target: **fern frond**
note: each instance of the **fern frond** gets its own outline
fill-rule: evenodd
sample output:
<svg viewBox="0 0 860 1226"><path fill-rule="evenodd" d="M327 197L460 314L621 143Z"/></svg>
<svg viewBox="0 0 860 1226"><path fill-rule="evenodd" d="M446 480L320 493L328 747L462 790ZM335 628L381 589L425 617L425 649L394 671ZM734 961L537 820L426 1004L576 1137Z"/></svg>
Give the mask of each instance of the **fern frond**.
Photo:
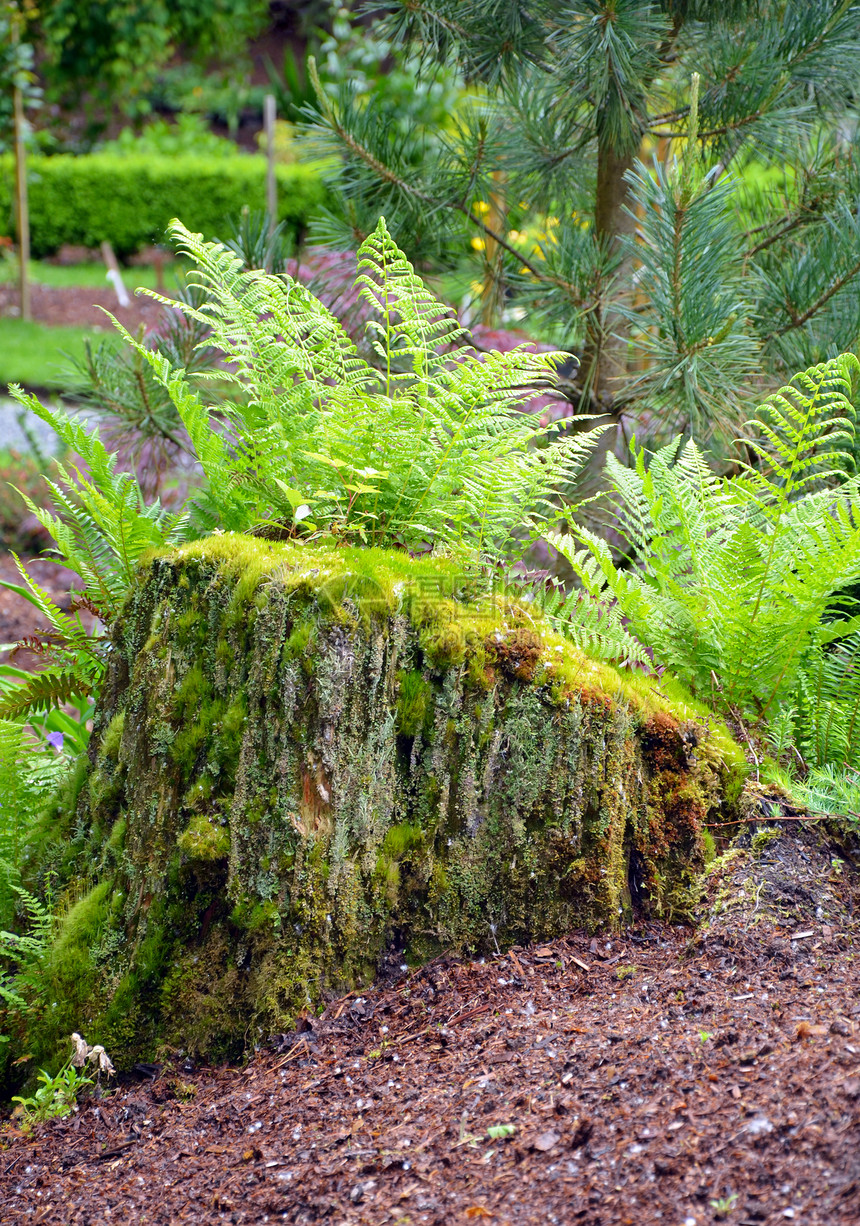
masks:
<svg viewBox="0 0 860 1226"><path fill-rule="evenodd" d="M822 631L823 619L844 588L860 579L860 478L843 479L836 488L821 486L824 474L834 475L839 442L852 436L853 414L846 409L860 365L850 356L803 373L761 410L761 430L754 447L768 468L746 467L740 475L726 480L714 474L694 442L677 439L649 459L633 441L633 467L625 468L611 456L606 466L618 527L630 545L630 566L618 565L605 541L578 527L571 538L554 542L571 564L585 594L592 600L614 599L627 630L653 653L655 663L670 668L701 694L711 694L715 677L721 686L721 702L752 714L766 712L774 702L791 694L804 655L813 645L851 633L857 624L844 616Z"/></svg>
<svg viewBox="0 0 860 1226"><path fill-rule="evenodd" d="M547 536L548 543L568 559L582 587L564 595L557 587L545 602L543 610L549 621L587 654L615 663L651 666L647 651L624 624L619 603L608 582L606 569L609 552L604 553L597 544L599 538L592 538L596 547L593 552L586 548L578 549L576 541L564 534L552 533Z"/></svg>
<svg viewBox="0 0 860 1226"><path fill-rule="evenodd" d="M746 424L753 428L752 436L745 441L761 462L757 467L746 463L743 467L751 488L777 509L810 486L844 474L854 436L854 402L860 382L860 362L854 354L843 354L796 375L790 383L772 394L758 409L756 419Z"/></svg>
<svg viewBox="0 0 860 1226"><path fill-rule="evenodd" d="M72 702L81 695L88 696L96 689L99 678L91 669L73 666L62 670L48 669L33 674L30 681L11 687L0 696L0 719L12 720L48 711L53 708Z"/></svg>
<svg viewBox="0 0 860 1226"><path fill-rule="evenodd" d="M21 883L19 870L15 864L4 858L0 858L0 902L6 922L16 920L15 910L23 913L20 925L25 931L13 932L0 929L0 958L10 968L0 973L0 1000L16 1011L25 1012L31 1008L34 999L44 999L46 988L44 962L54 937L55 921L51 907L25 888Z"/></svg>
<svg viewBox="0 0 860 1226"><path fill-rule="evenodd" d="M45 479L55 512L38 506L30 499L23 500L56 542L65 564L83 579L85 595L108 623L117 613L134 574L139 558L148 549L166 544L177 517L165 511L157 500L149 506L136 480L130 474L117 471L117 456L107 452L95 429L87 429L80 420L42 405L37 399L13 384L10 390L23 406L50 425L67 446L82 458L81 468L70 469L58 463L59 481Z"/></svg>
<svg viewBox="0 0 860 1226"><path fill-rule="evenodd" d="M841 768L860 766L860 633L853 633L828 651L817 645L810 649L798 673L796 696L797 715L796 724L796 745L807 764L813 767L835 766Z"/></svg>

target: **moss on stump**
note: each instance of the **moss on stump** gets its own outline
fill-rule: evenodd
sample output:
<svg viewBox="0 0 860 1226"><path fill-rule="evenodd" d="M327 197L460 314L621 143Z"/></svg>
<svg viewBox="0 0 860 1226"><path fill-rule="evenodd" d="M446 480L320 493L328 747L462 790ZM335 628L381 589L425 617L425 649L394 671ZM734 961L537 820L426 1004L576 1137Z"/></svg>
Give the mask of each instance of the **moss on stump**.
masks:
<svg viewBox="0 0 860 1226"><path fill-rule="evenodd" d="M529 606L501 598L478 600L451 562L382 551L278 544L242 536L220 535L149 561L118 625L86 771L79 771L77 804L60 808L45 836L40 866L55 870L67 904L49 966L52 1006L29 1037L46 1058L58 1037L76 1029L123 1061L152 1057L161 1044L212 1057L228 1054L317 1006L327 993L366 985L391 947L417 962L446 949L473 951L555 936L580 925L616 927L635 910L666 917L682 915L703 856L703 821L739 788L743 759L723 729L705 730L700 710L681 693L590 661L550 630Z"/></svg>

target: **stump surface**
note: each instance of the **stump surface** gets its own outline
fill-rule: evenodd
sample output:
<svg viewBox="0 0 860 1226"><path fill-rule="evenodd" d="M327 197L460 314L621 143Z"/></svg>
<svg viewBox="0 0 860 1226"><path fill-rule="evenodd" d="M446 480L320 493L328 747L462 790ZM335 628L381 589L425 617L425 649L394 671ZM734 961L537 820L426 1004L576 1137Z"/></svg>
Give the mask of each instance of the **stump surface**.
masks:
<svg viewBox="0 0 860 1226"><path fill-rule="evenodd" d="M68 904L51 959L54 1007L35 1044L50 1048L73 1029L106 1046L117 1062L148 1058L164 1044L211 1057L236 1051L261 1034L279 1030L331 994L369 983L387 958L414 965L444 950L481 951L559 936L578 926L616 928L635 913L674 919L688 912L709 813L726 815L741 778L742 757L723 729L705 729L701 710L664 678L660 686L589 660L551 631L532 607L502 597L480 598L450 561L387 552L277 543L221 534L149 561L118 625L88 761L58 808L41 853L41 867L54 869Z"/></svg>

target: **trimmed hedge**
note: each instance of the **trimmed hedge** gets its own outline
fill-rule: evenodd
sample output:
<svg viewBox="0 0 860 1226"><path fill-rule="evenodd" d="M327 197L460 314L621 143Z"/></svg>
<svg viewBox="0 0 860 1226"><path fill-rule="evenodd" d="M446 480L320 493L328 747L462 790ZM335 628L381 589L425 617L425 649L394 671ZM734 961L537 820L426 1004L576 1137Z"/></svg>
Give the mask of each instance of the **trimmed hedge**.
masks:
<svg viewBox="0 0 860 1226"><path fill-rule="evenodd" d="M32 257L51 255L64 243L95 247L107 239L119 255L131 254L147 244L162 242L167 223L178 215L186 226L208 238L223 235L226 218L239 213L244 205L256 210L265 207L265 159L252 155L230 159L203 157L178 158L98 153L80 156L68 155L31 159L28 169ZM319 165L292 164L277 167L279 217L298 232L324 197ZM12 159L9 155L0 158L0 233L13 233L12 203L14 178Z"/></svg>

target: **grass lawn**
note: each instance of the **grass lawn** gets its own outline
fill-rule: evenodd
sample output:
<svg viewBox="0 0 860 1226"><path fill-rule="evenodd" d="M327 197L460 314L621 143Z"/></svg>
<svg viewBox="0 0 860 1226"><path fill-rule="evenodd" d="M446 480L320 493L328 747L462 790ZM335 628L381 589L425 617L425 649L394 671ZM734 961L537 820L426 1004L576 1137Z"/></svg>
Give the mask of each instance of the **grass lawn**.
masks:
<svg viewBox="0 0 860 1226"><path fill-rule="evenodd" d="M31 261L29 265L30 278L33 283L54 287L101 287L107 284L105 265L98 263L84 263L66 266L60 266L38 261ZM156 288L155 268L144 265L132 267L121 267L121 273L124 284L130 292L139 287ZM15 259L0 260L0 282L17 281L18 271ZM177 263L165 264L164 273L165 285L169 291L174 282Z"/></svg>
<svg viewBox="0 0 860 1226"><path fill-rule="evenodd" d="M93 329L69 326L53 326L11 318L0 318L0 395L4 395L8 382L19 382L26 386L70 390L75 384L74 372L70 370L70 358L83 356L85 338L101 339L113 331L108 326L101 333Z"/></svg>

